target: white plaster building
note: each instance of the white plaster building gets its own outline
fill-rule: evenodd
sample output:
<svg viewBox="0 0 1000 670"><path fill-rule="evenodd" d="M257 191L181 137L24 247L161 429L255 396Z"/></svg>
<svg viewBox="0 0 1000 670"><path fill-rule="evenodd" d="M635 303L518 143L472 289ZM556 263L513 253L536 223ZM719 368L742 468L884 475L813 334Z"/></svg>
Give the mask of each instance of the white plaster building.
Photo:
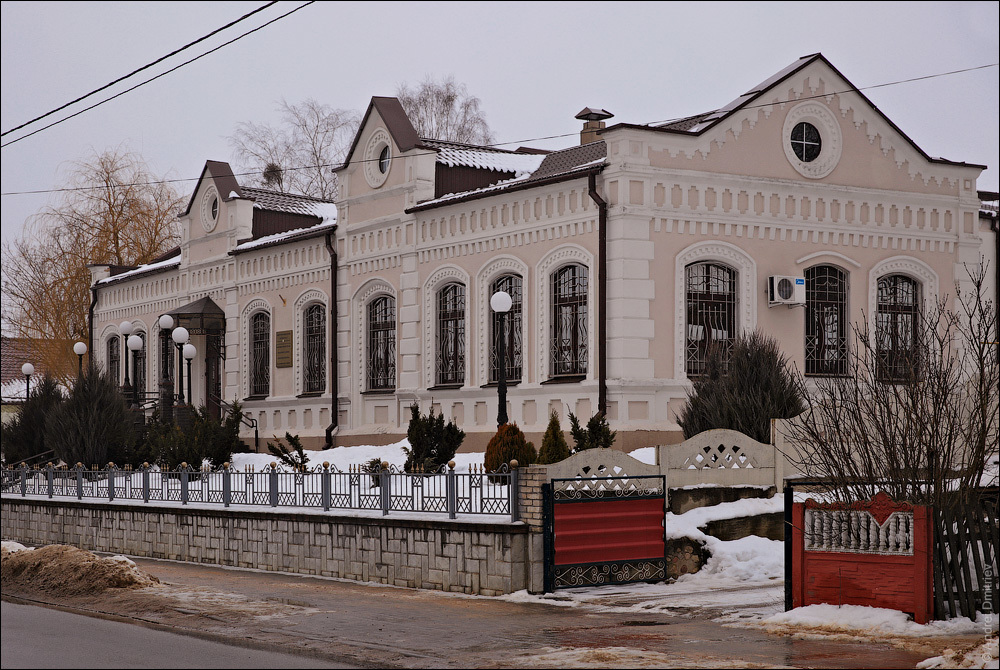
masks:
<svg viewBox="0 0 1000 670"><path fill-rule="evenodd" d="M543 432L550 411L587 418L604 409L623 449L681 440L675 419L709 344L757 328L777 337L796 366L812 376L841 371L850 322L874 314L894 346L904 347L907 324L934 295L951 293L964 276L963 263L977 263L991 228L981 224L976 180L985 167L927 156L819 53L800 59L717 111L658 125L606 124L607 111L584 109L581 145L555 152L509 151L420 138L396 99L374 97L339 175L337 207L308 198L240 187L226 163L209 162L181 220L185 235L177 255L137 269L94 268L93 350L100 361L112 359L118 323L129 319L155 343L158 315L173 311L188 319L210 304L185 307L206 297L219 309L213 326L196 331L193 400L203 404L215 390L226 400L240 399L265 436L298 433L310 445L391 442L404 436L411 403L442 412L467 431L466 447L482 447L496 429L497 404L494 323L488 297L499 287L515 295L508 336L508 415L532 437ZM154 391L167 359L150 353L143 362L145 389Z"/></svg>

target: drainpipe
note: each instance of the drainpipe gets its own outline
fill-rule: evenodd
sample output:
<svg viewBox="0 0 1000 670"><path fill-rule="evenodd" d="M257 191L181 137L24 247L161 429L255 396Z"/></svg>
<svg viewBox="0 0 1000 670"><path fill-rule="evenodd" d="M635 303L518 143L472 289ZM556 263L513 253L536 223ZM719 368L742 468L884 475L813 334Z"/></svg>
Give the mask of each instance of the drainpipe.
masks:
<svg viewBox="0 0 1000 670"><path fill-rule="evenodd" d="M328 233L325 238L326 248L330 255L331 271L330 307L331 323L331 356L330 360L332 405L331 410L331 422L325 433L327 448L335 447L334 438L334 432L338 427L338 398L339 394L338 341L337 331L338 317L338 300L337 287L338 257L333 242L334 227L332 232Z"/></svg>
<svg viewBox="0 0 1000 670"><path fill-rule="evenodd" d="M94 310L98 299L98 293L96 283L91 287L92 299L88 311L88 369L90 366L90 362L92 361L93 351Z"/></svg>
<svg viewBox="0 0 1000 670"><path fill-rule="evenodd" d="M591 173L588 178L588 194L598 207L599 212L598 227L599 242L598 263L598 303L597 307L598 335L598 380L599 384L598 401L598 411L603 415L607 415L606 342L606 299L607 279L606 275L607 255L607 202L599 196L596 186L596 173Z"/></svg>

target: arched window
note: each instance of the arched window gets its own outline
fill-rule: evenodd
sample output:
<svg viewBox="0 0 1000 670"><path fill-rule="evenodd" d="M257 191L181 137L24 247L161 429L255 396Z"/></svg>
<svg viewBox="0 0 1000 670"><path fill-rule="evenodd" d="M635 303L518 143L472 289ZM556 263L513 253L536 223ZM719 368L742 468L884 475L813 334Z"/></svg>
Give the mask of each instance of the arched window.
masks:
<svg viewBox="0 0 1000 670"><path fill-rule="evenodd" d="M588 356L588 328L587 317L588 271L584 265L572 264L558 269L552 276L552 323L551 372L552 376L583 375L587 373Z"/></svg>
<svg viewBox="0 0 1000 670"><path fill-rule="evenodd" d="M848 287L847 274L839 268L828 265L819 265L805 270L806 290L805 333L805 372L811 375L846 375L847 353L847 329L846 318Z"/></svg>
<svg viewBox="0 0 1000 670"><path fill-rule="evenodd" d="M512 307L505 315L505 378L507 382L521 380L523 366L522 343L522 278L516 275L504 275L496 279L490 286L490 296L500 291L508 293L512 299ZM491 320L489 382L499 382L498 338L500 314L491 310L492 314Z"/></svg>
<svg viewBox="0 0 1000 670"><path fill-rule="evenodd" d="M395 388L396 380L396 340L396 325L395 300L387 295L376 298L369 303L367 310L368 346L367 353L367 390L390 390Z"/></svg>
<svg viewBox="0 0 1000 670"><path fill-rule="evenodd" d="M710 262L700 262L689 265L685 268L686 321L686 372L688 376L702 375L705 371L709 348L720 346L727 352L731 340L737 333L737 272L728 266Z"/></svg>
<svg viewBox="0 0 1000 670"><path fill-rule="evenodd" d="M140 397L140 402L143 402L143 394L147 392L146 382L147 384L146 365L147 360L146 347L146 336L144 332L135 333L142 341L142 346L138 351L132 352L134 359L134 376L133 383L137 393Z"/></svg>
<svg viewBox="0 0 1000 670"><path fill-rule="evenodd" d="M107 340L106 347L106 354L107 372L109 376L116 384L121 383L121 378L122 364L120 354L120 348L121 346L120 339L117 335L113 335Z"/></svg>
<svg viewBox="0 0 1000 670"><path fill-rule="evenodd" d="M463 384L465 377L465 285L450 282L437 293L437 319L436 384Z"/></svg>
<svg viewBox="0 0 1000 670"><path fill-rule="evenodd" d="M921 289L920 283L907 275L895 274L878 278L876 325L876 349L878 361L878 375L885 381L898 381L910 378L915 370L914 346L917 334L921 297L920 293Z"/></svg>
<svg viewBox="0 0 1000 670"><path fill-rule="evenodd" d="M270 315L265 312L258 312L251 315L250 326L251 331L250 370L250 396L269 396L270 384Z"/></svg>
<svg viewBox="0 0 1000 670"><path fill-rule="evenodd" d="M323 392L326 388L326 314L324 305L316 303L306 308L303 316L304 320L304 335L303 342L304 350L303 393Z"/></svg>

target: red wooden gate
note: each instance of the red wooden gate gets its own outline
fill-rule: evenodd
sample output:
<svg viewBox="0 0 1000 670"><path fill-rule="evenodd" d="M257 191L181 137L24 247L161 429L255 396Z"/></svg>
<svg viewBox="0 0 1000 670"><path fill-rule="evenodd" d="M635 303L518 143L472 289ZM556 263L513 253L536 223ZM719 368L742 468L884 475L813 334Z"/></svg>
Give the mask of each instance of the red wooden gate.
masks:
<svg viewBox="0 0 1000 670"><path fill-rule="evenodd" d="M665 478L661 476L555 479L544 487L545 531L545 591L550 592L556 588L660 580L666 578L664 524L666 504Z"/></svg>

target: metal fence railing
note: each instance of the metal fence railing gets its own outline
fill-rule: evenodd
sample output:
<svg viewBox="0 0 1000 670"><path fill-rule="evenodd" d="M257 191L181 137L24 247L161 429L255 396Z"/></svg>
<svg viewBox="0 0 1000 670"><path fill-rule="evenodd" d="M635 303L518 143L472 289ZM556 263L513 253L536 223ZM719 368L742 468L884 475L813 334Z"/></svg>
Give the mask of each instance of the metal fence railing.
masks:
<svg viewBox="0 0 1000 670"><path fill-rule="evenodd" d="M230 467L194 469L186 466L166 471L153 467L119 469L110 464L102 469L78 466L72 468L11 466L0 471L0 489L5 494L105 500L112 501L201 503L269 507L298 507L331 510L359 510L380 511L384 516L394 512L425 512L447 514L452 520L459 514L509 515L512 521L518 521L517 496L518 480L517 469L504 466L497 472L487 473L480 467L472 466L468 473L459 473L451 466L434 473L411 473L399 471L394 466L368 472L357 466L345 473L328 464L288 471L274 464L260 471L252 469L238 470Z"/></svg>

